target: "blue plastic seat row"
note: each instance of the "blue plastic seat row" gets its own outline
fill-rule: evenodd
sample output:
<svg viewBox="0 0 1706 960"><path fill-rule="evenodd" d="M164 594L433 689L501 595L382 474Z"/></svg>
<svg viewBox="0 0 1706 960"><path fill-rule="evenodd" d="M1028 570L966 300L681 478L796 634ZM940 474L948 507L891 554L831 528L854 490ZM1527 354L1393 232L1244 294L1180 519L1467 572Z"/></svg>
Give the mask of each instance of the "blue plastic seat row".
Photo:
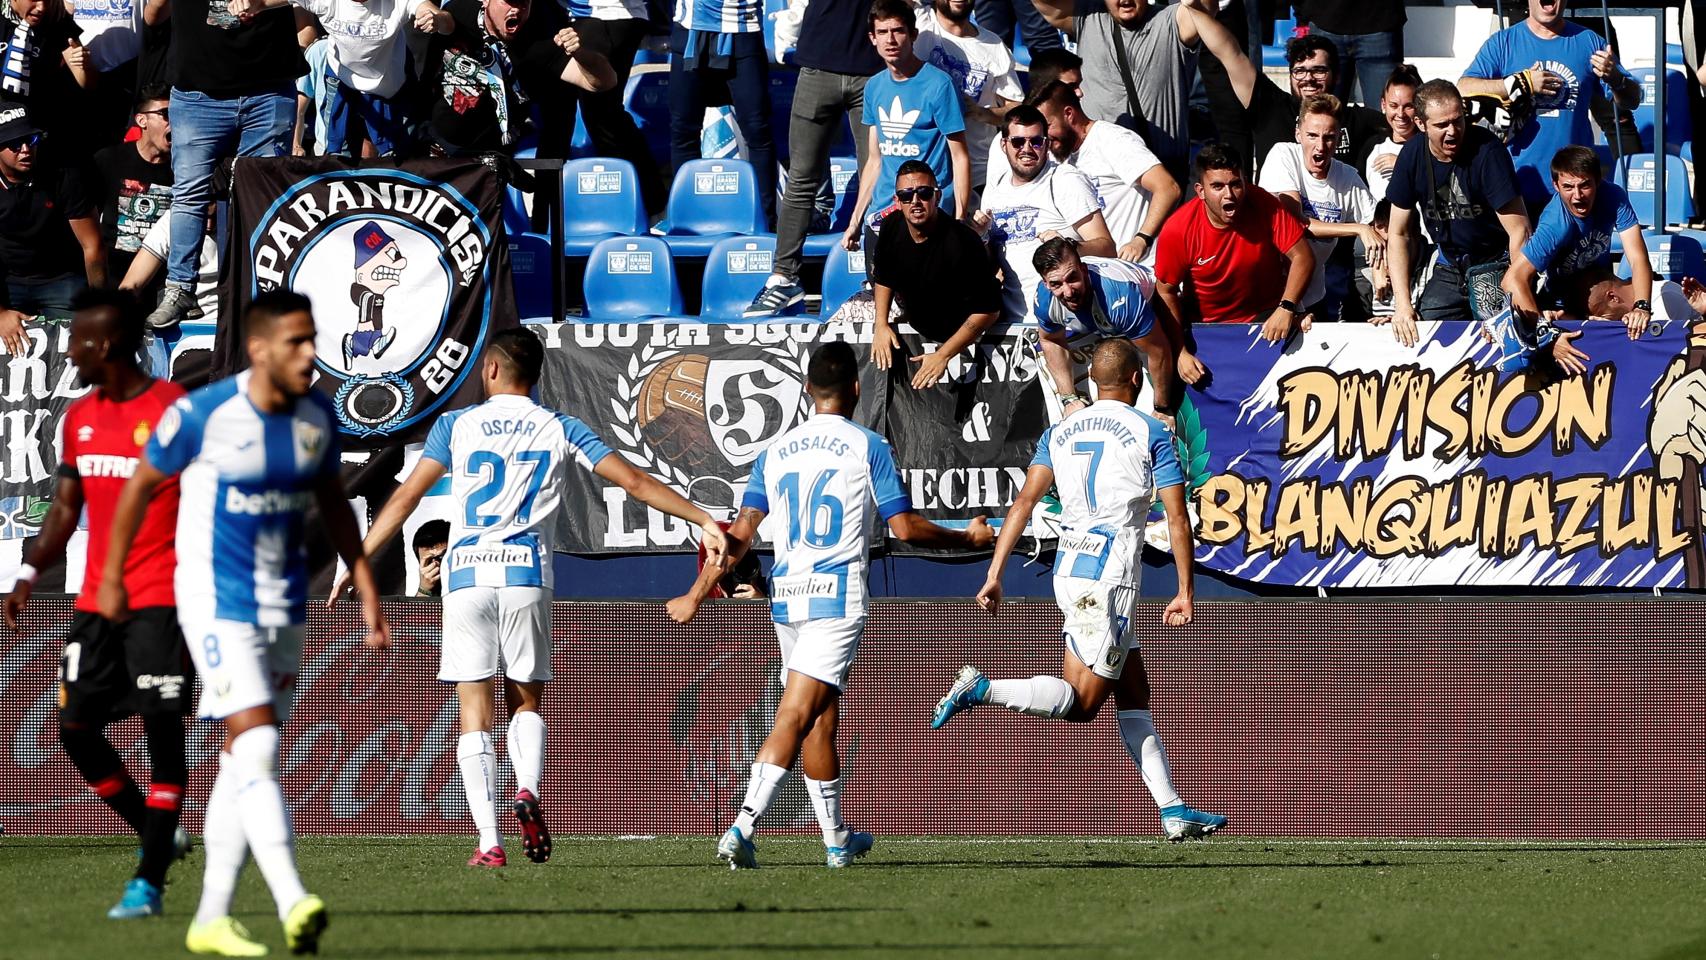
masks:
<svg viewBox="0 0 1706 960"><path fill-rule="evenodd" d="M583 287L588 322L633 322L651 319L684 317L684 305L671 248L658 236L611 238L597 243L590 252ZM702 307L697 318L705 322L741 322L741 314L769 276L775 253L774 236L725 237L711 246L702 283ZM826 317L858 291L864 280L864 256L837 247L826 262L823 301L825 306L820 315ZM518 302L522 279L517 270ZM801 313L799 306L790 313Z"/></svg>

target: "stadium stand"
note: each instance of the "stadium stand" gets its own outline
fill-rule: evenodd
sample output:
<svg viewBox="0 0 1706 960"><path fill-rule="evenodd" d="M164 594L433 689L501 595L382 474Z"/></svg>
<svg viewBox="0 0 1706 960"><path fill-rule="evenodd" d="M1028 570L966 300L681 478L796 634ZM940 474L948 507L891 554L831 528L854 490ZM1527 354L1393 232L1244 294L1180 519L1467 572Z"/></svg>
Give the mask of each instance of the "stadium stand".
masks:
<svg viewBox="0 0 1706 960"><path fill-rule="evenodd" d="M737 322L771 272L776 250L776 238L766 235L753 237L732 237L718 242L708 254L702 284L702 303L699 314L704 322ZM804 304L796 304L784 313L800 313Z"/></svg>
<svg viewBox="0 0 1706 960"><path fill-rule="evenodd" d="M564 250L568 256L586 256L599 241L612 237L644 235L647 228L647 218L638 187L635 167L626 160L610 158L586 158L571 161L564 166L562 179Z"/></svg>
<svg viewBox="0 0 1706 960"><path fill-rule="evenodd" d="M717 242L731 236L751 236L767 233L763 211L759 200L753 166L746 161L730 159L702 160L683 164L677 171L670 193L667 216L657 229L676 255L706 256Z"/></svg>
<svg viewBox="0 0 1706 960"><path fill-rule="evenodd" d="M625 322L662 317L679 317L685 312L681 293L669 247L659 238L642 236L603 240L590 253L583 285L587 320L595 322Z"/></svg>
<svg viewBox="0 0 1706 960"><path fill-rule="evenodd" d="M866 279L865 255L863 251L849 251L838 243L830 247L824 266L820 314L825 317L832 316L839 307L862 290Z"/></svg>

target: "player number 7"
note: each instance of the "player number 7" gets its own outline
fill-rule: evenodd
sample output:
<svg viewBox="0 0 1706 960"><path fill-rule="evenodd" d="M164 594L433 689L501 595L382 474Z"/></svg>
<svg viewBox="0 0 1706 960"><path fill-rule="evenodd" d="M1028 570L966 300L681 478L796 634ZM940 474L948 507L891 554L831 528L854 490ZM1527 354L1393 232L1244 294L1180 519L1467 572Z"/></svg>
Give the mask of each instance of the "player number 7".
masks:
<svg viewBox="0 0 1706 960"><path fill-rule="evenodd" d="M1079 441L1074 443L1072 453L1076 456L1088 456L1090 460L1085 480L1085 491L1089 509L1093 512L1098 509L1095 489L1097 472L1105 449L1105 441Z"/></svg>

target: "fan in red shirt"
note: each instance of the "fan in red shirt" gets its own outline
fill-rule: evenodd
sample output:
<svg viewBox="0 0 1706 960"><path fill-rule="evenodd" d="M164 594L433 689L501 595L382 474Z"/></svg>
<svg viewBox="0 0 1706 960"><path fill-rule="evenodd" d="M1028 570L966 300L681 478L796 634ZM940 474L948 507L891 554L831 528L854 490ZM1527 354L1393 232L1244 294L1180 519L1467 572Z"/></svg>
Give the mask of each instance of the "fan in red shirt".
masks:
<svg viewBox="0 0 1706 960"><path fill-rule="evenodd" d="M1315 258L1306 238L1305 225L1270 193L1243 181L1241 156L1230 147L1214 143L1203 148L1194 162L1196 197L1170 216L1157 239L1155 272L1158 292L1180 323L1263 323L1262 337L1269 342L1282 342L1298 329L1308 330L1310 318L1302 316L1296 301L1304 295L1314 270ZM1188 349L1181 349L1177 369L1187 383L1196 383L1207 371ZM1192 295L1181 298L1181 286Z"/></svg>
<svg viewBox="0 0 1706 960"><path fill-rule="evenodd" d="M109 543L109 529L118 499L162 413L186 392L175 384L148 376L136 361L144 333L143 311L136 301L121 292L90 290L74 299L68 354L83 381L96 389L70 406L61 422L61 465L51 509L4 606L5 621L16 632L39 569L59 564L85 506L89 517L86 572L62 656L60 675L60 739L67 753L93 791L142 838L142 855L135 875L108 916L117 919L159 915L168 866L188 848L177 824L187 776L183 718L188 711L193 675L177 620L173 585L178 495L176 480L152 501L126 563L125 580L135 613L130 619L115 623L99 615L95 602ZM152 783L145 798L103 731L106 725L134 713L141 714L150 755Z"/></svg>

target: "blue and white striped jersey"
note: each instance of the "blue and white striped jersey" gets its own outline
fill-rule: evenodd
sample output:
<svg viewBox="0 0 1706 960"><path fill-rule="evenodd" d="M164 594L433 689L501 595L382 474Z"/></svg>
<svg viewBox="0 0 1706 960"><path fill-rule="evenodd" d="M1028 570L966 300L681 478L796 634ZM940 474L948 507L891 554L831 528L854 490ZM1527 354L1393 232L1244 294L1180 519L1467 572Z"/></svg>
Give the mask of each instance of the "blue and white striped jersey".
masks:
<svg viewBox="0 0 1706 960"><path fill-rule="evenodd" d="M1118 400L1100 400L1048 429L1039 440L1032 464L1051 467L1062 504L1062 527L1054 576L1138 585L1142 576L1141 553L1145 520L1158 490L1184 482L1170 432L1157 420Z"/></svg>
<svg viewBox="0 0 1706 960"><path fill-rule="evenodd" d="M1134 339L1146 336L1156 320L1149 304L1155 288L1154 275L1148 267L1113 258L1083 257L1081 261L1087 273L1090 295L1084 308L1074 313L1052 295L1045 282L1038 280L1034 316L1041 330L1049 333L1064 332L1071 347L1087 346L1092 341L1115 336Z"/></svg>
<svg viewBox="0 0 1706 960"><path fill-rule="evenodd" d="M188 623L216 618L264 627L294 626L305 621L308 580L304 517L319 480L336 471L340 460L336 416L330 402L316 390L296 400L288 412L272 414L260 412L247 396L251 373L247 371L197 390L175 402L162 417L144 452L149 463L166 474L179 474L181 497L177 526L175 591L181 619Z"/></svg>
<svg viewBox="0 0 1706 960"><path fill-rule="evenodd" d="M561 504L562 468L572 461L589 470L612 451L579 420L541 406L526 396L499 394L477 405L442 414L430 431L421 457L444 465L450 474L451 500L459 506L451 518L450 544L442 564L448 592L469 587L535 586L552 587L551 519Z"/></svg>
<svg viewBox="0 0 1706 960"><path fill-rule="evenodd" d="M771 590L772 617L781 624L821 618L861 617L865 614L866 584L871 524L870 504L884 521L913 508L902 485L887 440L842 416L819 413L779 437L757 458L741 505L770 513L765 525L775 551Z"/></svg>
<svg viewBox="0 0 1706 960"><path fill-rule="evenodd" d="M762 0L675 0L674 21L686 30L730 34L758 32L763 29L765 6Z"/></svg>

